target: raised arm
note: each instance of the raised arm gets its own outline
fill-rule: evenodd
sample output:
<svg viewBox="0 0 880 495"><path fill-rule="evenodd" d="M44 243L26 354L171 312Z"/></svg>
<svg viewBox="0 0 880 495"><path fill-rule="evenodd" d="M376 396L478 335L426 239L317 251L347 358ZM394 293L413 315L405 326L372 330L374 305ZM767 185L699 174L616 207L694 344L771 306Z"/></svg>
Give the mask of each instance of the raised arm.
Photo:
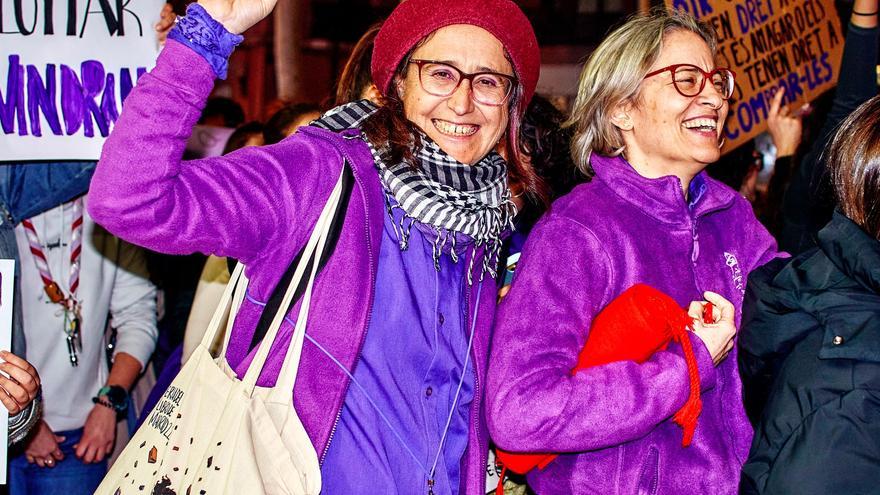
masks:
<svg viewBox="0 0 880 495"><path fill-rule="evenodd" d="M782 232L780 236L780 248L797 255L815 244L813 238L820 228L830 219L833 208L833 201L828 185L822 154L840 123L853 111L866 101L878 93L876 67L878 60L878 0L855 0L839 72L839 78L832 106L817 139L804 157L785 194L782 209Z"/></svg>
<svg viewBox="0 0 880 495"><path fill-rule="evenodd" d="M616 295L607 293L612 277L610 260L598 238L583 226L564 218L554 217L540 222L530 235L519 264L511 292L503 302L496 320L487 388L487 410L490 433L499 447L513 452L579 452L607 447L639 438L673 415L687 400L689 389L686 363L677 344L639 365L631 360L592 367L572 375L571 371L588 336L592 318ZM698 337L690 336L697 357L703 390L715 386L715 372L711 357ZM628 418L624 421L608 421L608 418Z"/></svg>
<svg viewBox="0 0 880 495"><path fill-rule="evenodd" d="M299 138L270 147L246 148L226 156L182 162L184 147L211 91L216 77L225 71L225 58L219 60L220 52L205 53L205 46L195 47L172 31L154 69L143 76L127 99L121 117L106 143L92 183L89 210L96 221L118 236L157 251L178 254L198 251L236 258L248 263L267 253L267 247L289 245L291 231L298 225L310 225L315 220L302 213L329 193L333 180L322 168L320 158L326 163L327 149ZM221 52L224 44L228 56L231 35L209 18L193 14L194 7L190 5L187 17L211 23L206 36L214 36Z"/></svg>

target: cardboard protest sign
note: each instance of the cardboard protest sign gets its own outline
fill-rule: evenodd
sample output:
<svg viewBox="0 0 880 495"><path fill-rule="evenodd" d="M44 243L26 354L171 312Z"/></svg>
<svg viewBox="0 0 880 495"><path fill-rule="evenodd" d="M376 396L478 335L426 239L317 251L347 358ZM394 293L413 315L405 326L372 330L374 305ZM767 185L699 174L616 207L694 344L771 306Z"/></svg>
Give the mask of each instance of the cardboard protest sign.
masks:
<svg viewBox="0 0 880 495"><path fill-rule="evenodd" d="M799 105L811 101L836 84L844 40L837 12L833 0L666 0L667 7L684 10L713 26L719 36L718 65L730 68L736 73L736 89L732 98L725 131L726 139L724 151L729 151L767 129L766 121L773 93L779 87L787 93L782 103Z"/></svg>
<svg viewBox="0 0 880 495"><path fill-rule="evenodd" d="M138 77L154 65L159 48L154 27L165 0L0 0L0 161L75 159L86 160L98 159L104 140L118 118L123 100L130 92Z"/></svg>

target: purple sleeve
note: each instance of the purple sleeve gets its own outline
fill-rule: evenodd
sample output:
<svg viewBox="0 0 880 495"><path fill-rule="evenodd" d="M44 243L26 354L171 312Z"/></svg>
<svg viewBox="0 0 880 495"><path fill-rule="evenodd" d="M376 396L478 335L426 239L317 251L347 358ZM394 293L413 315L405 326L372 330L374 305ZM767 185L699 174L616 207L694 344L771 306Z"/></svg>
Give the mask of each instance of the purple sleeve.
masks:
<svg viewBox="0 0 880 495"><path fill-rule="evenodd" d="M620 444L642 437L657 425L671 417L686 401L689 393L687 367L679 346L674 345L640 364L630 361L618 362L592 367L572 375L571 371L587 338L592 319L616 294L610 294L614 276L609 256L596 236L584 226L565 218L550 215L535 227L526 244L511 291L499 308L493 339L487 388L487 411L490 434L500 448L521 452L581 452ZM697 357L703 390L715 387L715 371L707 350L697 337L691 339Z"/></svg>
<svg viewBox="0 0 880 495"><path fill-rule="evenodd" d="M91 185L89 211L97 222L120 237L153 250L172 254L200 252L232 257L250 265L258 257L277 257L278 252L300 241L302 226L312 225L336 179L335 175L326 173L330 156L326 142L301 136L273 146L245 148L226 156L182 162L185 144L213 86L214 75L210 66L201 56L182 44L169 40L159 57L155 69L140 78L136 87L126 100L121 116L105 145Z"/></svg>

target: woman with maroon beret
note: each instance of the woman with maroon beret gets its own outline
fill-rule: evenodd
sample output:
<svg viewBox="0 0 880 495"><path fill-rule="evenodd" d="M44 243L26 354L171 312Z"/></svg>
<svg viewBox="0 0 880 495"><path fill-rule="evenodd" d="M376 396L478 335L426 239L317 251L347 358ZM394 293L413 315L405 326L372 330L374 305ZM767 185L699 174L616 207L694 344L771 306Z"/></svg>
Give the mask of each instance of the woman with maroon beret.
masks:
<svg viewBox="0 0 880 495"><path fill-rule="evenodd" d="M530 22L511 0L409 0L397 6L376 36L371 73L386 102L382 109L365 100L334 109L311 126L272 146L243 149L223 157L183 162L182 150L217 77L224 77L228 58L244 31L272 11L274 0L203 0L191 5L172 31L154 70L141 78L104 149L92 186L90 210L95 219L119 236L164 253L200 251L242 260L251 285L236 319L226 360L241 376L252 358L251 341L263 307L296 253L302 248L345 163L354 177L335 251L317 277L293 402L318 453L322 465L323 493L483 493L489 440L482 406L491 322L494 316L496 263L502 236L514 214L507 186L509 176L536 191L535 174L515 160L506 162L493 151L503 138L515 149L520 118L535 89L540 63L537 43ZM274 343L258 386L273 384L293 330L293 312Z"/></svg>

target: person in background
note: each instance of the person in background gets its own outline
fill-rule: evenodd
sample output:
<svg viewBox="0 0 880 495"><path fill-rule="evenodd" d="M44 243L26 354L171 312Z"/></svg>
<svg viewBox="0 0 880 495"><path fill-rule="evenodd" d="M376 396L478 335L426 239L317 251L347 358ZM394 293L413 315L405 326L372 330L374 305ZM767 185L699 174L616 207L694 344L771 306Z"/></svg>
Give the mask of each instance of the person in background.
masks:
<svg viewBox="0 0 880 495"><path fill-rule="evenodd" d="M776 151L776 155L773 172L761 202L759 217L774 237L778 236L780 231L779 216L785 191L790 182L795 162L795 156L800 146L803 135L803 117L813 110L810 104L806 104L797 109L792 109L791 105L783 105L782 102L785 92L779 89L771 101L767 119L768 131Z"/></svg>
<svg viewBox="0 0 880 495"><path fill-rule="evenodd" d="M242 107L236 102L230 98L214 96L208 99L202 112L198 125L221 127L233 129L237 128L244 123L245 117Z"/></svg>
<svg viewBox="0 0 880 495"><path fill-rule="evenodd" d="M505 137L516 150L520 120L537 84L541 56L532 27L523 12L511 0L407 0L396 7L375 38L372 65L373 80L383 95L383 107L360 99L274 145L241 149L226 156L183 162L180 150L216 78L225 76L227 58L244 31L268 14L273 3L204 0L187 7L187 21L176 23L154 69L140 79L107 143L92 186L91 213L108 229L149 248L173 252L200 251L236 259L247 265L248 293L235 319L226 359L239 376L244 373L254 352L251 346L262 309L307 238L340 174L349 169L353 180L336 248L317 277L293 401L322 463L322 490L327 493L394 491L398 493L484 494L488 440L482 403L490 331L496 300L494 277L503 232L510 227L514 212L507 183L509 174L531 191L540 179L514 155L506 162L493 151ZM274 383L294 327L286 323L273 344L258 385ZM188 29L218 36L201 45Z"/></svg>
<svg viewBox="0 0 880 495"><path fill-rule="evenodd" d="M0 258L16 260L13 296L12 331L12 355L0 354L0 359L7 361L0 369L6 371L18 385L0 380L0 385L8 394L4 404L10 414L8 437L9 444L20 443L39 422L42 412L39 375L30 363L21 358L26 355L26 341L22 324L20 266L19 254L14 231L15 225L23 219L42 212L83 193L87 190L95 166L95 162L21 163L8 162L0 165Z"/></svg>
<svg viewBox="0 0 880 495"><path fill-rule="evenodd" d="M876 493L880 462L880 256L880 96L875 96L849 116L842 124L831 141L826 160L838 206L829 223L818 233L818 246L790 260L777 260L752 273L749 279L739 345L739 363L751 416L756 422L755 436L742 475L740 494L798 493L803 495Z"/></svg>
<svg viewBox="0 0 880 495"><path fill-rule="evenodd" d="M22 308L28 359L40 373L44 398L43 417L27 440L24 453L10 460L9 483L10 495L55 493L62 488L66 494L92 494L107 471L106 457L112 450L117 428L117 418L129 408L128 392L151 356L156 340L156 289L149 281L143 251L116 238L95 224L84 210L89 200L86 195L23 221L16 231L21 263ZM112 365L108 367L105 336L109 314L109 324L116 332Z"/></svg>
<svg viewBox="0 0 880 495"><path fill-rule="evenodd" d="M268 145L274 144L295 133L301 127L307 125L320 117L322 113L320 108L316 105L308 103L299 103L286 105L273 114L268 120L265 126L264 133L265 144Z"/></svg>
<svg viewBox="0 0 880 495"><path fill-rule="evenodd" d="M839 124L853 111L863 103L878 93L877 71L878 57L877 0L855 0L846 36L842 60L838 71L840 75L831 108L816 139L796 170L785 193L781 210L781 229L779 237L780 248L793 254L798 254L814 246L817 232L830 220L834 206L834 199L822 155Z"/></svg>
<svg viewBox="0 0 880 495"><path fill-rule="evenodd" d="M224 147L223 152L224 155L241 148L251 146L261 146L265 144L265 140L264 135L266 131L266 126L257 121L252 121L242 125L233 132L229 137Z"/></svg>
<svg viewBox="0 0 880 495"><path fill-rule="evenodd" d="M335 105L337 106L363 99L367 99L377 105L381 105L381 93L372 80L371 67L374 40L383 23L379 22L368 28L355 45L345 65L338 81L335 96Z"/></svg>
<svg viewBox="0 0 880 495"><path fill-rule="evenodd" d="M775 241L757 220L749 203L737 192L706 175L704 168L720 157L721 135L734 85L732 71L715 65L716 36L712 28L679 11L655 10L646 15L636 15L605 38L584 66L570 122L574 129L572 150L577 167L594 178L558 200L530 232L508 296L499 305L491 349L486 405L489 430L498 448L511 452L561 454L547 466L528 473L529 486L538 494L617 493L683 494L690 493L734 494L753 432L743 409L733 344L745 280L750 271L777 256ZM691 374L681 345L673 343L642 362L616 361L573 372L598 312L638 282L667 294L694 319L688 336L699 375ZM691 398L692 386L700 389L702 407L690 439L672 418Z"/></svg>
<svg viewBox="0 0 880 495"><path fill-rule="evenodd" d="M541 95L535 95L529 105L523 118L520 155L522 161L528 162L542 179L547 188L546 194L552 201L570 192L577 184L590 181L591 176L583 174L575 165L571 155L571 147L572 129L563 126L567 117ZM502 265L504 273L498 297L503 297L508 291L523 246L532 227L548 208L546 204L537 193L526 194L520 184L511 183L512 199L518 207L514 230L505 243Z"/></svg>

